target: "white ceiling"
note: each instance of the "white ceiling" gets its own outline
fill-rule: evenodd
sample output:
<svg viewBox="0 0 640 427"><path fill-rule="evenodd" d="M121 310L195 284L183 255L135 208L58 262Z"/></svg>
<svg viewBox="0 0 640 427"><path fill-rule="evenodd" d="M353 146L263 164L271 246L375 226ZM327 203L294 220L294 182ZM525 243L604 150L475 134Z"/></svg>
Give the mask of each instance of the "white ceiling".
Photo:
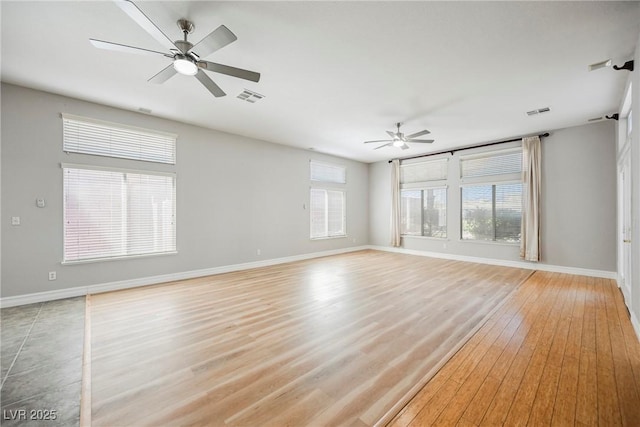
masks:
<svg viewBox="0 0 640 427"><path fill-rule="evenodd" d="M215 99L195 78L179 75L159 86L146 81L169 63L170 59L95 49L88 41L89 37L156 50L164 49L112 2L75 1L63 2L2 1L2 81L39 89L136 111L140 108L152 109L150 114L273 142L306 148L366 162L408 156L546 131L586 123L587 119L616 112L628 73L609 68L588 72L587 65L610 58L619 65L631 58L640 29L639 2L266 2L137 1L138 7L172 39L182 38L175 21L179 18L191 19L197 27L189 38L194 44L222 23L237 35L238 40L204 59L261 72L261 82L255 83L217 74L209 74L228 95ZM375 144L363 144L363 140L384 139L398 120L407 134L428 128L436 141L433 145L413 144L409 150L389 147L374 151ZM254 105L235 98L245 88L267 96ZM550 113L529 117L526 111L549 106Z"/></svg>

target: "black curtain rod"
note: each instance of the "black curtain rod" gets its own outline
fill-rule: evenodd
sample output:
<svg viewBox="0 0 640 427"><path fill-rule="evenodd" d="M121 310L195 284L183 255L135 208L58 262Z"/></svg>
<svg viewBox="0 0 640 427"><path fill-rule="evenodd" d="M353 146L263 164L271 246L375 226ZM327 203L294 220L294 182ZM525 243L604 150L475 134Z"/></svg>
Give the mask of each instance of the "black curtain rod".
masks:
<svg viewBox="0 0 640 427"><path fill-rule="evenodd" d="M521 138L517 138L506 140L488 143L477 145L448 150L409 157L398 159L401 160L406 160L437 155L447 153L451 153L452 156L454 152L462 151L472 149L485 147L512 142L518 141L522 140L522 136ZM547 133L539 134L538 137L547 137L551 134ZM389 160L388 163L392 163L392 160Z"/></svg>

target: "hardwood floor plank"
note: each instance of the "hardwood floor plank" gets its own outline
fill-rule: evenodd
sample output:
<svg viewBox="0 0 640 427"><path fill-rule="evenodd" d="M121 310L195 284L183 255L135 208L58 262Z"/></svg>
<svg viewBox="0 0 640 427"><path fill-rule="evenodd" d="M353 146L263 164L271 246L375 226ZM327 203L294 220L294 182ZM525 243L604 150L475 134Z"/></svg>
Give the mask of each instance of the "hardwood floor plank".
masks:
<svg viewBox="0 0 640 427"><path fill-rule="evenodd" d="M431 399L427 403L411 422L407 425L410 427L420 427L434 425L437 418L449 402L457 392L460 387L459 383L449 378L441 388L441 392L437 394Z"/></svg>
<svg viewBox="0 0 640 427"><path fill-rule="evenodd" d="M559 300L557 296L560 288L552 285L552 275L537 272L533 277L536 281L531 281L531 285L537 287L542 294L531 311L530 323L525 322L524 325L529 326L521 333L525 334L525 339L519 346L513 360L505 373L503 367L497 365L497 371L489 374L503 381L479 425L501 425L505 422L520 388L522 382L546 322L549 318L551 310L557 305Z"/></svg>
<svg viewBox="0 0 640 427"><path fill-rule="evenodd" d="M523 270L363 250L349 254L91 296L90 315L91 423L97 426L128 425L268 425L344 425L359 426L376 425L393 413L389 426L604 425L640 425L640 346L618 289L612 280ZM413 398L401 409L397 409L411 391ZM456 349L445 364L440 360Z"/></svg>
<svg viewBox="0 0 640 427"><path fill-rule="evenodd" d="M608 324L605 299L606 297L606 288L599 280L592 278L592 284L597 290L597 294L595 311L596 323L596 357L597 373L598 395L598 423L601 425L622 425L621 415L619 411L619 406L618 391L616 386L614 368L614 363Z"/></svg>
<svg viewBox="0 0 640 427"><path fill-rule="evenodd" d="M584 278L580 276L573 276L572 280L574 284L576 293L574 305L563 358L556 399L557 404L553 407L552 426L559 426L574 425L575 419L577 401L580 360L580 356L582 345L582 337L585 297L585 287Z"/></svg>
<svg viewBox="0 0 640 427"><path fill-rule="evenodd" d="M552 286L557 286L559 295L547 316L538 340L545 344L543 345L537 345L533 344L533 352L530 359L508 415L504 422L508 425L519 425L523 420L525 424L531 414L531 408L535 399L550 350L549 342L551 343L556 332L560 315L566 302L563 296L564 290L559 283ZM565 275L561 275L561 282L565 280Z"/></svg>
<svg viewBox="0 0 640 427"><path fill-rule="evenodd" d="M565 294L563 307L545 364L536 395L529 417L529 424L533 426L540 425L550 425L551 423L556 398L569 330L571 323L571 314L574 308L574 302L576 295L575 283L571 277L565 277L565 279L560 285L564 288Z"/></svg>
<svg viewBox="0 0 640 427"><path fill-rule="evenodd" d="M486 412L494 398L499 388L502 381L498 380L491 376L487 376L471 401L463 413L461 418L470 424L477 425L481 422Z"/></svg>
<svg viewBox="0 0 640 427"><path fill-rule="evenodd" d="M635 331L630 321L629 313L620 291L618 289L618 295L615 300L619 318L619 322L618 323L622 330L628 357L629 358L635 381L636 388L640 393L640 343L637 338Z"/></svg>
<svg viewBox="0 0 640 427"><path fill-rule="evenodd" d="M611 346L614 363L613 367L618 395L619 406L622 424L625 425L640 425L640 394L634 376L634 372L629 354L621 326L616 299L621 298L621 294L613 284L608 281L601 279L600 283L606 290L605 301Z"/></svg>
<svg viewBox="0 0 640 427"><path fill-rule="evenodd" d="M221 425L295 424L303 420L315 425L372 425L401 402L473 329L531 274L525 270L370 251L342 255L92 296L92 423L96 426L126 424L134 425L199 424L210 418Z"/></svg>

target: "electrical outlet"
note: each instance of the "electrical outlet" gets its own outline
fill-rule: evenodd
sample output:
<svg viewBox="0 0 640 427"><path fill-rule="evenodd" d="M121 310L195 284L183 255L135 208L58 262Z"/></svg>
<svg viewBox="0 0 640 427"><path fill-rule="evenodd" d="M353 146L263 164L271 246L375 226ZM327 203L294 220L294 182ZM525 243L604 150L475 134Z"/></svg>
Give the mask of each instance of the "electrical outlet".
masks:
<svg viewBox="0 0 640 427"><path fill-rule="evenodd" d="M49 280L52 281L57 279L57 273L54 271L48 273L49 277Z"/></svg>
<svg viewBox="0 0 640 427"><path fill-rule="evenodd" d="M19 226L21 222L20 221L20 217L18 216L13 216L15 217L11 217L11 224L14 226Z"/></svg>

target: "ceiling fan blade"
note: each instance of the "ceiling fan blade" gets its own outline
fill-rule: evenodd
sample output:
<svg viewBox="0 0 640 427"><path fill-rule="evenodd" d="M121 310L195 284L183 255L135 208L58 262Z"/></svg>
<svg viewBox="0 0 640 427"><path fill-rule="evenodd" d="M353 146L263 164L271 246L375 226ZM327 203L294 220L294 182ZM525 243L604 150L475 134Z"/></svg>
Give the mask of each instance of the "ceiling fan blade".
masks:
<svg viewBox="0 0 640 427"><path fill-rule="evenodd" d="M255 82L258 82L260 79L260 73L216 63L211 62L207 61L198 61L198 66L205 70L219 73L243 79Z"/></svg>
<svg viewBox="0 0 640 427"><path fill-rule="evenodd" d="M414 143L433 143L434 141L435 140L430 140L412 139L407 139L406 143L407 142Z"/></svg>
<svg viewBox="0 0 640 427"><path fill-rule="evenodd" d="M377 147L375 148L373 149L375 150L385 147L390 146L394 143L391 142Z"/></svg>
<svg viewBox="0 0 640 427"><path fill-rule="evenodd" d="M102 49L130 53L150 55L161 55L170 57L170 55L160 52L142 48L125 45L120 44L116 43L93 39L89 39L90 43L95 47Z"/></svg>
<svg viewBox="0 0 640 427"><path fill-rule="evenodd" d="M173 66L172 62L171 64L170 64L158 73L149 79L148 81L152 83L159 84L163 83L176 74L177 72Z"/></svg>
<svg viewBox="0 0 640 427"><path fill-rule="evenodd" d="M386 131L386 132L391 138L395 138L396 136L396 134L394 132L390 131Z"/></svg>
<svg viewBox="0 0 640 427"><path fill-rule="evenodd" d="M430 131L428 130L424 130L419 132L406 136L407 139L411 139L428 134L430 134Z"/></svg>
<svg viewBox="0 0 640 427"><path fill-rule="evenodd" d="M229 30L225 25L221 25L192 47L188 52L192 52L196 54L200 57L205 57L212 53L233 42L238 39L237 38L234 33Z"/></svg>
<svg viewBox="0 0 640 427"><path fill-rule="evenodd" d="M400 147L402 150L406 150L410 148L406 143L404 144Z"/></svg>
<svg viewBox="0 0 640 427"><path fill-rule="evenodd" d="M214 82L201 70L199 70L195 76L215 97L221 97L227 94Z"/></svg>
<svg viewBox="0 0 640 427"><path fill-rule="evenodd" d="M163 46L168 50L176 49L176 47L172 41L144 14L134 3L128 0L124 0L114 2L126 13L141 27L146 31Z"/></svg>
<svg viewBox="0 0 640 427"><path fill-rule="evenodd" d="M372 143L389 142L393 142L393 140L372 140L371 141L367 141L363 142L366 144L367 143Z"/></svg>

